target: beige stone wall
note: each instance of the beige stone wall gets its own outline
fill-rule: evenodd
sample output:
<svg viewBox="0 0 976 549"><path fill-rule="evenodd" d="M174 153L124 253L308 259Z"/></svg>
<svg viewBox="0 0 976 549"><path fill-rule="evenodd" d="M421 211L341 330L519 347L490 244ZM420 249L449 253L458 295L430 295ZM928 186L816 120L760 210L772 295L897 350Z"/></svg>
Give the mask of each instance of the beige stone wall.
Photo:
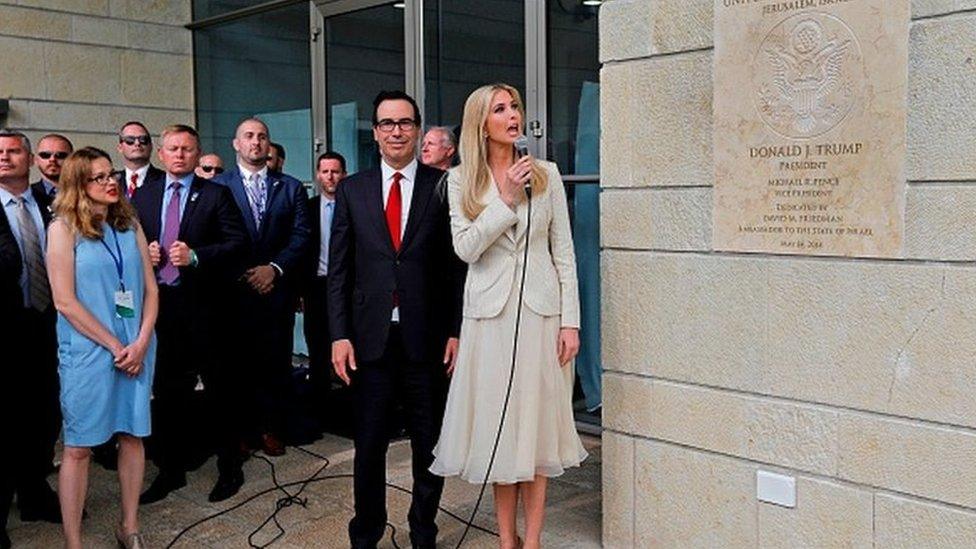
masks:
<svg viewBox="0 0 976 549"><path fill-rule="evenodd" d="M183 27L191 18L191 0L0 0L0 50L3 61L0 71L0 98L10 98L10 112L0 124L24 131L33 139L49 132L65 133L77 146L94 145L108 150L118 161L116 132L120 124L131 119L143 120L154 134L169 123L193 123L192 53L191 32Z"/></svg>
<svg viewBox="0 0 976 549"><path fill-rule="evenodd" d="M860 547L899 548L976 547L976 0L913 0L910 41L906 240L904 260L835 259L713 252L712 247L712 0L609 0L601 9L602 111L603 358L604 366L604 543L606 547ZM797 477L797 507L791 510L757 501L755 474L759 468Z"/></svg>

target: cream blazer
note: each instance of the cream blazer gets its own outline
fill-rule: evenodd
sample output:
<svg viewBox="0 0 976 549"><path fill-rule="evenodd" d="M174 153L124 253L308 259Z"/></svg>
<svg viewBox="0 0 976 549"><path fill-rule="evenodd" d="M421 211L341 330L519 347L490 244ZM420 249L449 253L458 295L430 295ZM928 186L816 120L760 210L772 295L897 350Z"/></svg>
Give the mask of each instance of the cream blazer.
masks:
<svg viewBox="0 0 976 549"><path fill-rule="evenodd" d="M521 270L518 266L524 254L525 244L530 243L524 297L524 304L537 314L544 316L561 316L561 327L579 328L579 302L576 264L564 186L556 164L538 160L548 174L547 190L532 198L531 234L525 234L528 205L523 200L514 211L503 202L493 181L483 198L486 207L475 220L468 219L461 209L460 173L458 168L451 169L448 176L448 191L454 251L468 265L464 292L463 315L469 318L491 318L500 314L514 286L520 283Z"/></svg>

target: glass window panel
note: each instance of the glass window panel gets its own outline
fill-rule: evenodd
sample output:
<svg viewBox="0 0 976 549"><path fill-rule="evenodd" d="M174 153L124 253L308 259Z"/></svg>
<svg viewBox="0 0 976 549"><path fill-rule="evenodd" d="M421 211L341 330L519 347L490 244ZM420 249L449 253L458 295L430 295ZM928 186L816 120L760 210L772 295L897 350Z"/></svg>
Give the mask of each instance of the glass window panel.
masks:
<svg viewBox="0 0 976 549"><path fill-rule="evenodd" d="M599 71L598 48L598 7L583 5L580 0L548 0L548 42L547 46L548 64L548 126L547 130L549 158L557 163L563 174L599 174Z"/></svg>
<svg viewBox="0 0 976 549"><path fill-rule="evenodd" d="M347 170L351 173L377 166L379 161L378 150L372 135L372 101L380 90L404 89L404 11L390 4L327 18L325 24L326 70L326 97L328 109L329 148L343 154L347 161Z"/></svg>
<svg viewBox="0 0 976 549"><path fill-rule="evenodd" d="M311 94L309 36L309 10L307 4L299 4L208 28L195 31L195 56L197 116L203 151L218 153L226 164L233 164L235 157L232 141L237 124L247 116L260 116L268 125L273 141L281 143L286 150L285 172L304 181L311 181Z"/></svg>
<svg viewBox="0 0 976 549"><path fill-rule="evenodd" d="M493 0L489 2L461 0L424 0L426 125L456 126L461 122L464 102L472 91L482 85L495 82L506 82L525 94L525 28L523 0Z"/></svg>

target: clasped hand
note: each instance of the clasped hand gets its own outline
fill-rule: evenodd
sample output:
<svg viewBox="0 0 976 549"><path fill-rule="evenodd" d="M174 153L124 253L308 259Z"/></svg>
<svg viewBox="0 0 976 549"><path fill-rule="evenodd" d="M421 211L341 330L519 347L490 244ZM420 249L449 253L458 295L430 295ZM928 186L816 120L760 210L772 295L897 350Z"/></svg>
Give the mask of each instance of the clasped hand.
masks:
<svg viewBox="0 0 976 549"><path fill-rule="evenodd" d="M136 341L127 346L122 346L121 342L116 342L113 346L111 350L113 354L115 367L131 377L135 377L141 373L143 366L144 359L148 349L148 341L137 339Z"/></svg>
<svg viewBox="0 0 976 549"><path fill-rule="evenodd" d="M177 267L185 267L190 265L192 256L191 251L187 244L181 241L175 241L167 251L167 256L170 263ZM158 241L154 241L148 245L148 250L151 263L153 267L158 267L162 261L162 254L163 250Z"/></svg>

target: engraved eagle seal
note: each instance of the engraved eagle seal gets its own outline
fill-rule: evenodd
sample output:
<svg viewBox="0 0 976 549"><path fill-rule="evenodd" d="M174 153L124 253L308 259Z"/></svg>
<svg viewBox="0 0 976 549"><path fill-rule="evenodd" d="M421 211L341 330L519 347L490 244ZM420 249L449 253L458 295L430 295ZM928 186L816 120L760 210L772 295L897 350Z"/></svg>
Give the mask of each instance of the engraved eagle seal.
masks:
<svg viewBox="0 0 976 549"><path fill-rule="evenodd" d="M863 79L860 47L853 33L845 23L834 16L822 13L803 13L786 18L774 27L759 46L754 63L757 88L756 98L757 108L764 122L776 132L786 137L805 138L818 136L835 127L846 118L854 105Z"/></svg>

